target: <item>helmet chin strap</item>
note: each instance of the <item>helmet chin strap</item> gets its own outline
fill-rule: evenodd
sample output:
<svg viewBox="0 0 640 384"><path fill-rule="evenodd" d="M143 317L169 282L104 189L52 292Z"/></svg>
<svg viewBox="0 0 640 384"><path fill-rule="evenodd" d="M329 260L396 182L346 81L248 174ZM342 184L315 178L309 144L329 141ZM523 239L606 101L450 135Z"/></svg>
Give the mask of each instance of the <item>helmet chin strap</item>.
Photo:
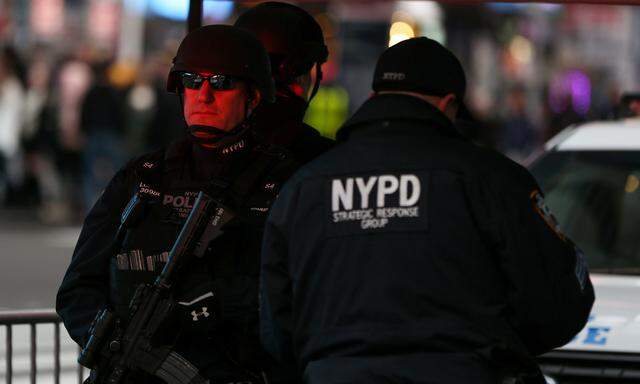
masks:
<svg viewBox="0 0 640 384"><path fill-rule="evenodd" d="M231 134L231 132L227 132L218 128L213 126L203 125L189 125L187 129L190 136L191 140L199 144L215 145ZM204 138L196 136L196 132L204 132L211 135L216 135L213 137Z"/></svg>
<svg viewBox="0 0 640 384"><path fill-rule="evenodd" d="M322 79L322 77L321 64L316 62L315 67L316 72L316 76L314 86L307 103L310 103L314 96L315 96L319 89L320 83Z"/></svg>

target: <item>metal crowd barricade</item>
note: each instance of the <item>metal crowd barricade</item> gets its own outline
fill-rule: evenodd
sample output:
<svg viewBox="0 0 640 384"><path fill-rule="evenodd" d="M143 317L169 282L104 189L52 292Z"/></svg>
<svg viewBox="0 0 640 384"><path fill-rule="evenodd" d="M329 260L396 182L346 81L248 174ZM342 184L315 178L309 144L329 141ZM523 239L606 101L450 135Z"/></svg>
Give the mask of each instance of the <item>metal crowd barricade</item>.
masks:
<svg viewBox="0 0 640 384"><path fill-rule="evenodd" d="M37 324L52 324L54 328L53 357L54 361L54 384L60 384L61 370L60 360L61 350L60 324L61 320L53 309L45 310L0 311L0 327L4 326L6 330L6 334L5 351L6 351L5 362L6 384L12 384L13 378L13 326L18 325L28 325L30 329L30 346L29 351L30 359L30 384L36 384L37 368ZM82 366L78 365L77 374L78 384L82 384L84 372Z"/></svg>

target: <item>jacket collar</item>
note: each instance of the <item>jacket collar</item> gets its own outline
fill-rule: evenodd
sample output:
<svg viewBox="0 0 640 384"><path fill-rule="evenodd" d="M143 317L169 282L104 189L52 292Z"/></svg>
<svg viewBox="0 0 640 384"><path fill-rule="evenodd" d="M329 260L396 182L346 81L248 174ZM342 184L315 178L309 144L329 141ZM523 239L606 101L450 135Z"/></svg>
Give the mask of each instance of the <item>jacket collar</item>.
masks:
<svg viewBox="0 0 640 384"><path fill-rule="evenodd" d="M337 134L337 139L341 141L346 140L355 130L365 129L369 126L388 121L419 122L429 126L420 127L421 130L427 130L433 128L442 134L462 137L448 118L436 108L430 104L414 96L398 94L383 94L373 96L364 103L354 114L351 118L347 120L339 130Z"/></svg>
<svg viewBox="0 0 640 384"><path fill-rule="evenodd" d="M256 110L256 115L259 116L259 120L266 120L271 124L276 123L280 123L293 120L294 121L302 121L308 105L304 100L298 97L290 97L278 95L277 94L275 103L261 103L259 107Z"/></svg>

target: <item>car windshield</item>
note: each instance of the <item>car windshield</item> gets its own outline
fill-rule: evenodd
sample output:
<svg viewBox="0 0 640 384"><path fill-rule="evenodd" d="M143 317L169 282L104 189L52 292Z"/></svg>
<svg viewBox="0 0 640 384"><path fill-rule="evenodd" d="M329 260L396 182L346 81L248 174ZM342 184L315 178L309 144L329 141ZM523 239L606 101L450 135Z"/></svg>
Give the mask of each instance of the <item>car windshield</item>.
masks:
<svg viewBox="0 0 640 384"><path fill-rule="evenodd" d="M583 250L587 258L592 272L620 274L640 274L640 237L638 232L640 225L640 151L560 151L547 154L533 164L531 170L545 193L545 200L557 218L562 230Z"/></svg>

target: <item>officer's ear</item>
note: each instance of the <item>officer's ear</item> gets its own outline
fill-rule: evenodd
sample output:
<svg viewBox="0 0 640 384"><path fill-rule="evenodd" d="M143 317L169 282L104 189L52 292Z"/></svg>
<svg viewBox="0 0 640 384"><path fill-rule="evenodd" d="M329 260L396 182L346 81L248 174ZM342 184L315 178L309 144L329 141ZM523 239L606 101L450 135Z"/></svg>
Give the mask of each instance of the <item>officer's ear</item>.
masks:
<svg viewBox="0 0 640 384"><path fill-rule="evenodd" d="M308 72L304 73L296 78L294 83L290 85L291 90L298 96L302 98L306 101L309 101L311 96L315 80L316 66L315 68L315 64Z"/></svg>
<svg viewBox="0 0 640 384"><path fill-rule="evenodd" d="M250 87L247 91L248 96L247 99L247 105L248 113L250 113L257 107L261 100L261 95L260 91L256 88L254 87Z"/></svg>
<svg viewBox="0 0 640 384"><path fill-rule="evenodd" d="M457 98L453 93L449 93L442 97L440 99L437 104L438 109L444 113L451 121L454 121L457 114L458 109L458 105Z"/></svg>

